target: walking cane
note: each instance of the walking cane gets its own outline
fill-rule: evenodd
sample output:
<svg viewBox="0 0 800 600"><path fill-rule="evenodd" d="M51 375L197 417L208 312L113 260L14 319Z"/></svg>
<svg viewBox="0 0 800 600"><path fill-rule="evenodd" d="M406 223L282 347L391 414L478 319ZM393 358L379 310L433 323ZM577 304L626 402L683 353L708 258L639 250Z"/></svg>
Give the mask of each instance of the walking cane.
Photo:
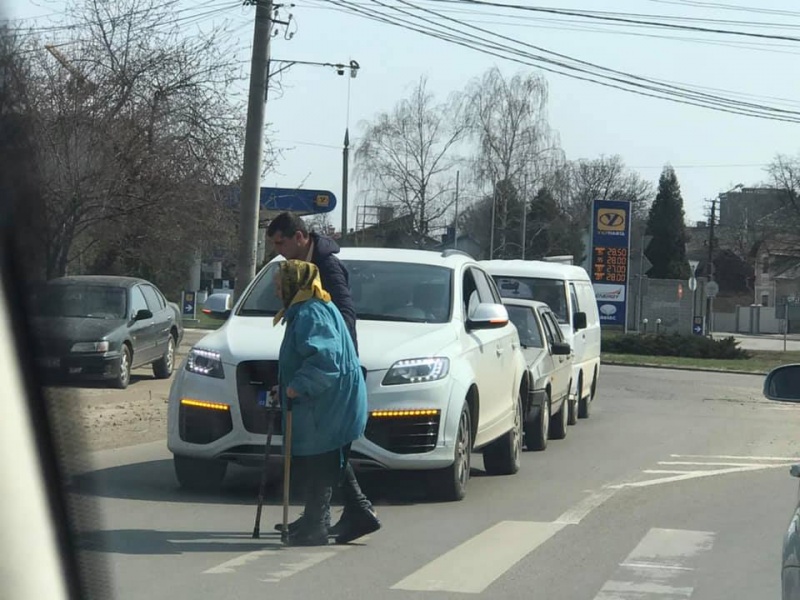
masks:
<svg viewBox="0 0 800 600"><path fill-rule="evenodd" d="M284 432L284 474L283 497L283 519L281 535L281 539L284 543L288 541L288 522L290 491L291 450L292 442L292 399L287 398L286 430Z"/></svg>
<svg viewBox="0 0 800 600"><path fill-rule="evenodd" d="M268 416L267 436L263 467L259 489L256 517L252 537L254 539L259 539L260 535L260 528L261 516L265 494L268 472L269 459L271 454L271 445L274 427L275 416L270 409L273 405L273 398L269 399L266 408Z"/></svg>

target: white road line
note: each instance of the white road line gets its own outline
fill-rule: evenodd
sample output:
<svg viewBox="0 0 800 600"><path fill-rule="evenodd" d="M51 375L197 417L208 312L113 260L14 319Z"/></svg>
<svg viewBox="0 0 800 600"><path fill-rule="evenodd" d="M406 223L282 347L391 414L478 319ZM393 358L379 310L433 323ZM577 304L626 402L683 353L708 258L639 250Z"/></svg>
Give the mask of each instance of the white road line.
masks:
<svg viewBox="0 0 800 600"><path fill-rule="evenodd" d="M203 572L203 574L234 574L238 569L263 558L280 556L285 557L278 565L278 570L267 572L267 577L258 580L267 583L275 583L292 576L335 556L340 553L356 546L348 545L321 547L313 549L305 548L294 549L276 545L274 547L242 554ZM360 543L367 542L371 536L365 536L357 541Z"/></svg>
<svg viewBox="0 0 800 600"><path fill-rule="evenodd" d="M250 552L236 557L203 572L203 574L225 574L234 573L237 568L248 564L268 555L277 553L277 550L269 549Z"/></svg>
<svg viewBox="0 0 800 600"><path fill-rule="evenodd" d="M709 532L661 529L651 529L642 539L636 547L619 566L612 579L607 582L595 597L595 600L619 600L627 598L635 598L639 600L677 600L691 597L694 588L695 568L700 556L711 549L714 539L714 534Z"/></svg>
<svg viewBox="0 0 800 600"><path fill-rule="evenodd" d="M558 517L555 522L558 523L572 525L577 525L591 512L597 508L614 495L619 489L607 487L593 493Z"/></svg>
<svg viewBox="0 0 800 600"><path fill-rule="evenodd" d="M325 552L310 552L297 555L286 553L287 561L279 563L280 570L267 573L267 577L258 581L269 583L277 583L281 581L316 565L336 555L340 552L334 551L327 551ZM345 548L341 545L340 548ZM288 559L291 555L291 560Z"/></svg>
<svg viewBox="0 0 800 600"><path fill-rule="evenodd" d="M647 469L642 471L643 473L648 474L684 474L688 472L684 470L669 470L651 469ZM693 473L697 471L691 471Z"/></svg>
<svg viewBox="0 0 800 600"><path fill-rule="evenodd" d="M659 478L636 482L624 483L612 486L614 489L631 488L640 488L693 479L717 476L725 474L762 470L760 466L742 467L723 469L699 471L690 471L680 475ZM785 465L778 465L782 467Z"/></svg>
<svg viewBox="0 0 800 600"><path fill-rule="evenodd" d="M394 585L392 589L412 591L436 591L477 594L483 592L488 586L531 552L541 545L567 525L560 523L527 522L502 521L493 526L439 557Z"/></svg>
<svg viewBox="0 0 800 600"><path fill-rule="evenodd" d="M777 461L786 462L784 461L800 462L800 457L785 457L763 456L726 455L693 455L671 454L671 458L704 459L740 460L761 461Z"/></svg>
<svg viewBox="0 0 800 600"><path fill-rule="evenodd" d="M772 463L745 463L723 462L700 462L678 461L661 461L657 464L668 466L711 466L734 467L750 467L769 468L776 465Z"/></svg>

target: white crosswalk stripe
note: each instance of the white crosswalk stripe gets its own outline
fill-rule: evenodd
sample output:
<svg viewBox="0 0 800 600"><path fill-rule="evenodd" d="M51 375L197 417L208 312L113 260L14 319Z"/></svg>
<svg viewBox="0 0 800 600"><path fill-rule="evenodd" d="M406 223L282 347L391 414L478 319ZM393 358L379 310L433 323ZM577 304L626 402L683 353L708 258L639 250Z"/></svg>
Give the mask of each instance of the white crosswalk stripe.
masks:
<svg viewBox="0 0 800 600"><path fill-rule="evenodd" d="M691 597L694 589L697 565L703 554L711 550L714 539L714 533L699 531L660 529L651 529L618 568L614 575L595 596L595 600L682 600Z"/></svg>

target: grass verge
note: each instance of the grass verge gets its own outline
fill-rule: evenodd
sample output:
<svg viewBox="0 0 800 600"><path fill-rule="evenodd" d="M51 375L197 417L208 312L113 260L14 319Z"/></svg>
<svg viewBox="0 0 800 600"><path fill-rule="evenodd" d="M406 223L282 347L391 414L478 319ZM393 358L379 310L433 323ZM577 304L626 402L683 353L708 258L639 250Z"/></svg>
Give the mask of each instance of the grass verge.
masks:
<svg viewBox="0 0 800 600"><path fill-rule="evenodd" d="M703 359L668 356L651 356L623 354L601 353L601 360L603 364L610 364L634 366L653 366L695 370L713 370L725 372L746 372L767 374L771 369L784 364L793 363L800 363L800 352L796 351L784 352L747 350L752 356L747 359Z"/></svg>

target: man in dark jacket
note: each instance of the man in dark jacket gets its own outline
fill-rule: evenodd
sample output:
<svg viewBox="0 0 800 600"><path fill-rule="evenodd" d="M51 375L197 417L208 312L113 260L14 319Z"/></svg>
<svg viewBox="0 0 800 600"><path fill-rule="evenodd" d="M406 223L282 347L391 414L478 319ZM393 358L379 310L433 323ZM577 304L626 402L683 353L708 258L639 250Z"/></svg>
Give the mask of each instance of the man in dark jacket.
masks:
<svg viewBox="0 0 800 600"><path fill-rule="evenodd" d="M345 267L335 255L340 251L338 244L331 238L309 231L301 218L291 213L285 212L278 215L268 226L267 233L277 253L289 260L301 260L315 264L318 268L323 288L330 294L333 303L342 315L357 352L356 313L349 285L349 276ZM344 479L341 485L342 494L348 499L344 506L360 506L360 511L356 514L346 510L338 523L328 529L331 535L355 539L360 530L374 530L374 525L379 522L371 504L361 490L349 461L344 470ZM290 533L301 525L303 517L289 525ZM326 514L326 523L330 524L330 514ZM281 530L283 525L278 525L276 529Z"/></svg>
<svg viewBox="0 0 800 600"><path fill-rule="evenodd" d="M334 305L338 308L344 319L357 351L356 312L349 286L349 276L347 270L335 255L339 253L341 247L332 239L314 232L309 233L302 219L291 213L283 212L270 222L267 233L276 251L288 260L302 260L315 264L319 270L323 288L331 295Z"/></svg>

